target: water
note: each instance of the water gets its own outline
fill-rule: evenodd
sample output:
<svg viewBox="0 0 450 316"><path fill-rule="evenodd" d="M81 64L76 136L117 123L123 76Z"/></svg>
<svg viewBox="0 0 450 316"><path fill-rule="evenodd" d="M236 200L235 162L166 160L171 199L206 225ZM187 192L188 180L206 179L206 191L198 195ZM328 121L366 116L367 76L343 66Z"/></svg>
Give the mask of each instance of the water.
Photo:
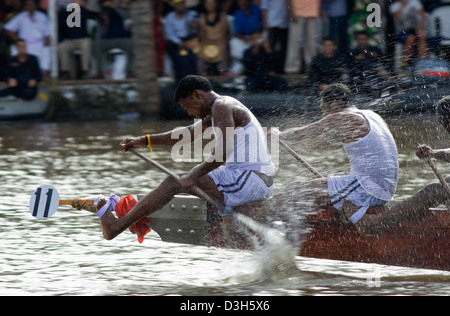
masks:
<svg viewBox="0 0 450 316"><path fill-rule="evenodd" d="M37 221L27 212L30 195L41 184L51 184L58 189L61 199L114 193L120 196L127 194L145 194L166 177L161 172L149 169L147 165L132 154L120 152L118 143L126 137L167 130L187 122L162 122L148 121L122 122L118 121L93 123L52 123L32 122L0 123L0 177L1 181L0 218L0 295L398 295L450 295L450 273L445 272L297 257L288 269L280 269L274 253L264 248L255 252L166 243L162 242L154 232L149 233L142 245L138 243L135 236L126 232L110 242L102 238L98 220L94 214L62 208L50 219ZM414 150L418 143L427 143L436 148L447 148L449 137L435 122L432 115L386 118L398 143L400 158L399 188L394 199L400 201L436 178L426 163L415 158ZM293 148L324 175L348 171L348 162L339 146L309 152L294 144ZM309 180L315 177L286 152L281 151L280 168L276 177L276 192L294 180ZM173 163L168 149L155 147L152 157L175 172L188 171L194 163ZM271 118L271 125L283 128L309 121L306 117ZM438 168L445 172L448 166L438 162Z"/></svg>

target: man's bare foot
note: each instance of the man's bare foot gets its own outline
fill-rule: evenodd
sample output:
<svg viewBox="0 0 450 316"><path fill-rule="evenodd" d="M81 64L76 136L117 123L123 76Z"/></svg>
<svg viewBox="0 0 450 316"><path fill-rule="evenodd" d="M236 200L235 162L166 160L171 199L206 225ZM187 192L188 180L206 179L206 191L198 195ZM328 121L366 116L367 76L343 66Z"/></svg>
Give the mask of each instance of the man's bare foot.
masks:
<svg viewBox="0 0 450 316"><path fill-rule="evenodd" d="M110 240L114 238L119 234L115 233L116 230L114 229L116 220L117 220L111 212L107 211L101 216L100 221L101 226L103 235L105 239ZM100 199L97 204L97 211L107 204L107 201L104 199Z"/></svg>

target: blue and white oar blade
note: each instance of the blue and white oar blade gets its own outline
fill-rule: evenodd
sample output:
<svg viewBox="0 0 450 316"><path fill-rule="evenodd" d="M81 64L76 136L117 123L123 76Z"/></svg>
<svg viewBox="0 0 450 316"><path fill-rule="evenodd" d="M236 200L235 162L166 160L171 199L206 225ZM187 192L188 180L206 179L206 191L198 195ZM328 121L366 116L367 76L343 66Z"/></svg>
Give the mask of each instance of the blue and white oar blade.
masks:
<svg viewBox="0 0 450 316"><path fill-rule="evenodd" d="M55 213L58 208L59 204L59 194L57 190L53 186L47 185L42 185L35 190L32 195L30 199L29 209L32 216L38 219L44 219L50 217Z"/></svg>

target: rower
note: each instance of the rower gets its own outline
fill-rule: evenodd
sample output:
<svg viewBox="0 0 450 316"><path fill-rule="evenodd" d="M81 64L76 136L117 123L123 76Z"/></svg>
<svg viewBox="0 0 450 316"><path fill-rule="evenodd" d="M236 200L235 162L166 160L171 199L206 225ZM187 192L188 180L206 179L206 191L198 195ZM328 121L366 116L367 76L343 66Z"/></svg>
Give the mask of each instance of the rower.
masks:
<svg viewBox="0 0 450 316"><path fill-rule="evenodd" d="M204 131L208 128L214 132L216 143L209 157L186 174L181 175L178 179L169 176L155 189L149 193L134 206L131 211L121 218L117 218L110 212L103 213L100 220L104 237L111 240L134 223L160 209L170 201L176 194L182 193L197 194L190 187L196 186L206 193L210 197L224 204L229 211L234 207L248 202L265 200L271 196L273 188L274 165L271 160L267 145L266 135L256 117L240 102L232 97L222 96L214 92L209 81L202 77L193 75L182 78L176 90L175 98L190 115L201 120L186 128L189 139L189 143L195 141L195 134L196 130ZM173 146L179 142L187 140L172 137L183 133L169 131L164 133L148 135L123 140L120 145L122 150L126 151L147 146L151 149L155 145L164 145Z"/></svg>
<svg viewBox="0 0 450 316"><path fill-rule="evenodd" d="M343 211L350 222L354 224L361 220L369 207L374 206L382 206L392 199L397 185L398 169L398 157L396 144L393 137L386 124L380 116L369 110L358 110L351 102L352 94L348 87L342 84L333 84L326 87L321 94L321 107L324 117L320 120L305 126L291 128L281 133L279 138L285 141L299 141L305 147L311 147L323 144L328 145L334 139L340 141L349 159L351 170L349 174L328 177L306 182L300 181L292 183L281 193L270 200L271 205L283 205L287 212L297 210L304 212L315 209L319 206L332 205L337 209ZM357 207L357 212L346 212L343 201L348 201Z"/></svg>
<svg viewBox="0 0 450 316"><path fill-rule="evenodd" d="M444 187L445 182L450 182L450 176L441 177L438 172L439 178L442 179L441 183L431 183L415 194L407 199L401 202L391 206L381 213L367 216L360 221L361 229L367 232L397 224L402 221L414 219L426 213L430 208L434 208L441 204L449 204L450 200L449 190ZM450 162L450 149L433 149L427 145L419 145L416 150L416 155L421 159L429 159L433 158L448 162ZM438 121L450 134L450 96L446 96L436 103L436 108Z"/></svg>

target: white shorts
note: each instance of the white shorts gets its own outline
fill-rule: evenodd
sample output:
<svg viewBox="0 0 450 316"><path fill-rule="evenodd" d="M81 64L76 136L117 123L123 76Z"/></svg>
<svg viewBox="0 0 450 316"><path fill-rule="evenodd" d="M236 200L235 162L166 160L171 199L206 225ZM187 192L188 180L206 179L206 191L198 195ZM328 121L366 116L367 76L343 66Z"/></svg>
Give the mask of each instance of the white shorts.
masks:
<svg viewBox="0 0 450 316"><path fill-rule="evenodd" d="M230 169L223 166L212 171L208 174L214 181L219 191L223 193L226 206L233 207L250 202L266 200L272 195L273 189L273 181L269 182L265 182L258 174L258 172L251 170Z"/></svg>
<svg viewBox="0 0 450 316"><path fill-rule="evenodd" d="M367 193L358 181L355 175L347 175L343 176L329 176L327 182L330 199L332 204L336 209L341 210L345 199L360 207L361 212L356 215L351 217L349 220L355 223L362 217L367 210L368 207L385 205L388 201L381 200Z"/></svg>

